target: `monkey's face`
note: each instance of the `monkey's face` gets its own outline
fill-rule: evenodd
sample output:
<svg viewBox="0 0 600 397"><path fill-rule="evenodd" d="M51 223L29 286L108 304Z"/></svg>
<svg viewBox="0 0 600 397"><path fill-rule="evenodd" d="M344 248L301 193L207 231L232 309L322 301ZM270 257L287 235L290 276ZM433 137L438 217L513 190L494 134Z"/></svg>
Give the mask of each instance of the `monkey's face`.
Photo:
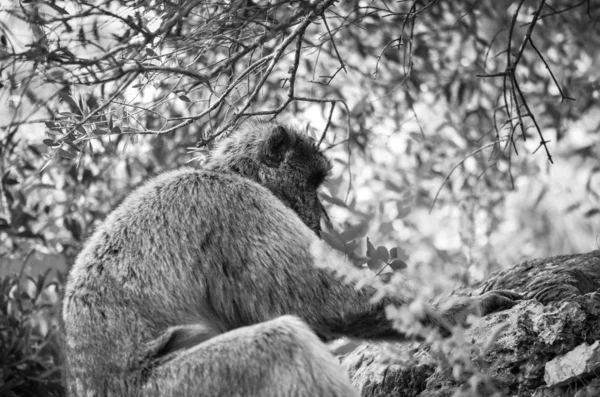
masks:
<svg viewBox="0 0 600 397"><path fill-rule="evenodd" d="M259 157L261 161L258 174L258 182L269 189L281 200L298 214L305 224L317 234L321 232L320 223L321 217L328 218L324 208L318 197L318 190L325 180L331 169L331 163L318 148L313 140L304 134L279 126L274 126L265 137L262 144Z"/></svg>

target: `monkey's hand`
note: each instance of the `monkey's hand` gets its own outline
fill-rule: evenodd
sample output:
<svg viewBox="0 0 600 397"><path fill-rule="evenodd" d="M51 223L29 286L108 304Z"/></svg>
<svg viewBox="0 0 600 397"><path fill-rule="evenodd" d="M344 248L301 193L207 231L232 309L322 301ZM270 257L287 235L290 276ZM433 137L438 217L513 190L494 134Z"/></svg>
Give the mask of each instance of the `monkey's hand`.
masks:
<svg viewBox="0 0 600 397"><path fill-rule="evenodd" d="M477 305L479 310L479 314L482 316L498 311L505 310L510 308L517 304L519 300L523 298L523 294L508 290L494 290L473 298L477 300Z"/></svg>
<svg viewBox="0 0 600 397"><path fill-rule="evenodd" d="M516 305L518 300L522 299L522 295L514 291L502 290L494 290L478 296L474 296L463 298L453 302L445 308L441 308L441 318L439 324L443 330L448 332L453 325L460 324L464 325L469 314L484 316L490 313L503 310L508 309Z"/></svg>

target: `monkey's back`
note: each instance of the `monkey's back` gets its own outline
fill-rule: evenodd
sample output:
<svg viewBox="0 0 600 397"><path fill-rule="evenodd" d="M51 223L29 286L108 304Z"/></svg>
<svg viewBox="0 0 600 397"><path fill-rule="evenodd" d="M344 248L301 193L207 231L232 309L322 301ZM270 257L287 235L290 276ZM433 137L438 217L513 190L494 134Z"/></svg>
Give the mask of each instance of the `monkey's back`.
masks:
<svg viewBox="0 0 600 397"><path fill-rule="evenodd" d="M274 309L271 301L281 296L262 296L259 291L273 291L272 285L280 285L288 300L296 299L293 290L302 290L302 283L318 282L310 252L310 245L318 239L295 214L266 189L253 182L235 175L187 168L161 174L131 194L98 228L87 242L71 270L66 284L63 307L67 379L68 387L72 390L77 380L95 378L97 382L110 382L111 374L138 370L139 355L146 343L170 326L208 321L219 333L257 322L257 318L267 319L294 312L295 304L290 304L290 309ZM326 301L328 293L310 298ZM285 268L290 266L295 267L292 279Z"/></svg>

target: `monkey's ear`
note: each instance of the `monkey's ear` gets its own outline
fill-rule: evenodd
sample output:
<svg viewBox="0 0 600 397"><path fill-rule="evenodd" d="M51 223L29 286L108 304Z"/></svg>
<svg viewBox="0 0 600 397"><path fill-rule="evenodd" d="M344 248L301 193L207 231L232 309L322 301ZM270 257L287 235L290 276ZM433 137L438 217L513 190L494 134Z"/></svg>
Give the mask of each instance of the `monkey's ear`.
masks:
<svg viewBox="0 0 600 397"><path fill-rule="evenodd" d="M283 160L287 151L292 147L295 142L294 136L291 134L284 128L280 126L277 126L272 129L262 148L262 158L265 164L269 167L277 167Z"/></svg>

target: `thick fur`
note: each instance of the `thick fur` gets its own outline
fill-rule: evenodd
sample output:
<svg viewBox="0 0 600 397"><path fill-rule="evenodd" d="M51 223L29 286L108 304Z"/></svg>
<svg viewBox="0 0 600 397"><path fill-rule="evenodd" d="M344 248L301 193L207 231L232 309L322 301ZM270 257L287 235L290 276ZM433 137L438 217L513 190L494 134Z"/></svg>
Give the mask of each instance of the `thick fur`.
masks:
<svg viewBox="0 0 600 397"><path fill-rule="evenodd" d="M70 272L66 286L63 307L66 384L71 396L313 396L337 397L357 395L321 341L340 336L374 339L403 339L385 317L386 304L403 304L402 299L387 299L373 305L370 300L376 290L368 286L358 290L333 275L328 265L350 269L344 259L329 251L319 239L314 221L323 213L315 192L329 164L312 142L299 133L282 130L275 124L266 123L249 127L222 143L204 169L184 168L162 174L132 193L104 222L89 239ZM511 298L490 293L482 298L487 310L512 304ZM438 324L437 317L431 314L423 321ZM454 313L446 321L453 323ZM327 255L315 255L327 250Z"/></svg>
<svg viewBox="0 0 600 397"><path fill-rule="evenodd" d="M329 161L319 150L311 138L304 134L295 131L292 126L285 124L281 125L260 120L249 120L238 131L220 144L211 154L206 168L219 172L235 173L258 183L268 189L299 216L307 226L318 234L320 230L320 218L326 215L324 209L317 196L317 190L327 175L331 167Z"/></svg>
<svg viewBox="0 0 600 397"><path fill-rule="evenodd" d="M248 327L239 328L216 337L173 357L166 357L154 368L150 370L142 389L144 395L172 396L176 397L189 395L210 397L219 396L237 396L276 397L287 396L304 397L323 396L327 397L338 396L358 397L358 393L351 386L346 375L339 369L339 364L326 347L299 318L291 316L283 316L272 320Z"/></svg>

